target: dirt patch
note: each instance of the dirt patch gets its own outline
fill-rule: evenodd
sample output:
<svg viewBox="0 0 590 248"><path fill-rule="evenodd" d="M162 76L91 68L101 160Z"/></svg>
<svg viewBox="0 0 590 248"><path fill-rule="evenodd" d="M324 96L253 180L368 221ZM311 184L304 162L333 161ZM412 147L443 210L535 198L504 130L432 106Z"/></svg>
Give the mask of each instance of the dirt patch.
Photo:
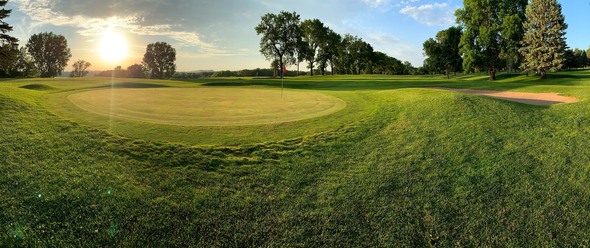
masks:
<svg viewBox="0 0 590 248"><path fill-rule="evenodd" d="M482 90L462 89L439 87L433 87L434 89L447 90L464 93L471 94L486 96L499 99L522 103L534 105L539 105L544 106L556 104L561 103L567 103L578 102L577 98L564 96L561 96L557 93L530 93L520 92L498 91Z"/></svg>

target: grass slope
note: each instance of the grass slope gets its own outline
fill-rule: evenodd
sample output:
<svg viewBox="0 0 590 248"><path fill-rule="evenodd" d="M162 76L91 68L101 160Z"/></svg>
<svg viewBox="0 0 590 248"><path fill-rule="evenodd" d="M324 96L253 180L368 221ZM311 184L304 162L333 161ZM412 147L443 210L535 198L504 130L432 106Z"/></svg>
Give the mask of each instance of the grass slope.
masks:
<svg viewBox="0 0 590 248"><path fill-rule="evenodd" d="M62 119L45 109L47 95L58 91L79 89L84 82L57 79L37 82L33 80L0 82L0 242L4 246L194 246L202 247L285 246L329 247L340 246L590 246L590 176L590 122L588 97L590 92L590 72L582 71L554 75L551 80L539 82L526 77L509 77L496 82L486 82L476 78L446 79L425 77L337 77L322 81L318 78L304 78L288 81L287 87L333 93L348 101L348 108L337 118L339 125L326 124L316 132L295 124L299 137L277 136L265 143L241 142L235 146L195 146L149 141L112 135L99 126L95 128ZM582 99L578 103L538 107L452 92L413 88L426 85L564 93ZM273 81L253 80L213 80L204 84L243 87L269 87ZM43 84L42 91L18 87L30 84ZM168 82L167 86L186 86L180 82Z"/></svg>

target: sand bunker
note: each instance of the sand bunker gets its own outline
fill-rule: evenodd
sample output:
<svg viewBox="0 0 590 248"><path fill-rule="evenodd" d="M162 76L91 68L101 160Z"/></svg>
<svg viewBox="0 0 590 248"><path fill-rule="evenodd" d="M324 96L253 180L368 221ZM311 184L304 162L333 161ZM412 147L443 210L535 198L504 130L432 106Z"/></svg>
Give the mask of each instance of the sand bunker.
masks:
<svg viewBox="0 0 590 248"><path fill-rule="evenodd" d="M486 96L504 100L534 105L539 105L544 106L556 104L561 103L568 103L577 102L577 99L573 97L561 96L556 93L530 93L520 92L498 91L482 90L462 89L439 87L433 87L436 89L447 90L464 93L471 94Z"/></svg>

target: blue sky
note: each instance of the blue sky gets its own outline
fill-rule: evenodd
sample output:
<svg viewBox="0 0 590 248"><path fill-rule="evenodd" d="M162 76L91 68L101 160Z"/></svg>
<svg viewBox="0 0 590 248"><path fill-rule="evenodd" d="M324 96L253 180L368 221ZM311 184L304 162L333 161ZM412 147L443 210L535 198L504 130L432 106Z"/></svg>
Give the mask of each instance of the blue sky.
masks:
<svg viewBox="0 0 590 248"><path fill-rule="evenodd" d="M277 13L282 10L295 11L304 19L318 18L335 31L341 34L349 33L358 36L371 44L375 49L404 61L408 61L417 66L422 65L423 58L422 43L439 31L455 24L454 11L462 6L462 0L301 0L296 1L278 0L177 0L171 1L149 0L87 0L9 0L6 8L13 9L12 15L5 20L14 27L13 35L20 39L23 45L32 34L49 31L64 35L68 40L72 53L71 64L80 58L91 62L94 70L113 69L117 64L126 67L141 60L147 44L159 41L165 41L177 49L177 66L179 71L206 69L223 70L236 70L248 68L266 68L270 65L259 52L259 38L253 29L260 21L260 17L268 12ZM567 37L568 45L573 48L589 49L590 41L587 25L590 4L586 1L560 1L569 27ZM107 62L101 57L98 51L104 32L111 28L128 42L129 54L123 61Z"/></svg>

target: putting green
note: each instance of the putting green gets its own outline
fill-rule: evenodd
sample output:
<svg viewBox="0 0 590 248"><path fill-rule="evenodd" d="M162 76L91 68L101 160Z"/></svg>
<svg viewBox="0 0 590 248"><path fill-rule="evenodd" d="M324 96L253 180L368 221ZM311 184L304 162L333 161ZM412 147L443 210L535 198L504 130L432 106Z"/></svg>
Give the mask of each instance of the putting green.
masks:
<svg viewBox="0 0 590 248"><path fill-rule="evenodd" d="M295 121L332 114L346 107L346 103L341 99L323 94L294 91L284 91L281 98L281 90L221 88L202 87L204 88L122 88L92 90L75 93L68 96L69 101L78 107L91 113L122 119L162 124L186 126L225 126L267 124Z"/></svg>

